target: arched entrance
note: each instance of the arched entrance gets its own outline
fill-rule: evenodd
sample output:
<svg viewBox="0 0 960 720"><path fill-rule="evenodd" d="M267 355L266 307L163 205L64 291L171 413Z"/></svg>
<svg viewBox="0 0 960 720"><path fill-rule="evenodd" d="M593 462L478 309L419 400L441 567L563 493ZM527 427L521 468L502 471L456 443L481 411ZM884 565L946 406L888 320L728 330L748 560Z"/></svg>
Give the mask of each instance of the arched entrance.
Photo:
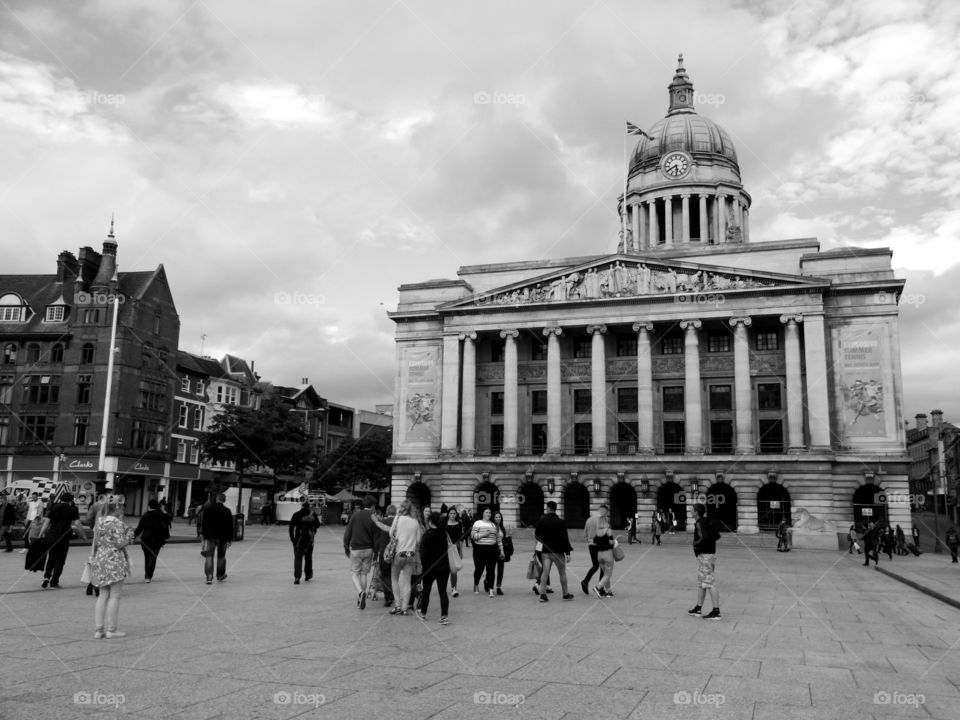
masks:
<svg viewBox="0 0 960 720"><path fill-rule="evenodd" d="M737 528L737 496L735 491L729 484L721 482L713 485L707 490L705 503L706 507L707 517L715 522L721 531L736 532Z"/></svg>
<svg viewBox="0 0 960 720"><path fill-rule="evenodd" d="M537 522L544 512L544 494L542 488L537 484L533 482L527 482L519 490L520 497L518 522L520 527L534 527Z"/></svg>
<svg viewBox="0 0 960 720"><path fill-rule="evenodd" d="M623 482L618 482L611 489L609 498L611 527L615 529L625 529L629 527L629 521L637 511L637 496L636 491L630 484Z"/></svg>
<svg viewBox="0 0 960 720"><path fill-rule="evenodd" d="M567 528L582 528L590 514L590 499L588 490L584 485L578 482L572 482L564 488L563 495L564 519Z"/></svg>
<svg viewBox="0 0 960 720"><path fill-rule="evenodd" d="M474 496L474 501L476 517L481 517L484 509L490 509L492 514L500 511L500 503L499 488L493 483L488 481L480 484L475 491Z"/></svg>
<svg viewBox="0 0 960 720"><path fill-rule="evenodd" d="M676 529L683 532L686 528L687 512L687 507L684 500L686 496L683 491L680 485L675 482L671 481L660 486L657 493L657 509L666 513L672 510L674 518L677 522Z"/></svg>
<svg viewBox="0 0 960 720"><path fill-rule="evenodd" d="M791 520L791 509L790 496L787 489L775 482L765 484L758 492L757 499L757 508L758 526L761 531L767 531L776 530L782 520L786 520L789 527Z"/></svg>
<svg viewBox="0 0 960 720"><path fill-rule="evenodd" d="M417 510L421 510L425 506L431 504L431 494L429 486L421 481L412 483L407 489L406 494L406 499L411 501Z"/></svg>
<svg viewBox="0 0 960 720"><path fill-rule="evenodd" d="M853 495L854 523L860 527L865 527L870 520L884 525L887 521L887 508L885 503L879 502L880 496L886 496L881 488L873 484L865 484L857 489Z"/></svg>

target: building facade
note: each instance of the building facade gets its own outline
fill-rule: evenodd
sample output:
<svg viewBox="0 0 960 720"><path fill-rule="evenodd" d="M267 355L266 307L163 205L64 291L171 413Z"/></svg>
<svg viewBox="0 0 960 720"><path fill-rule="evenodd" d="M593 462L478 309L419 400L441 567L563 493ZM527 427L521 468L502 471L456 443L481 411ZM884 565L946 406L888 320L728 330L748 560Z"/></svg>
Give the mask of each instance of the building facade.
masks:
<svg viewBox="0 0 960 720"><path fill-rule="evenodd" d="M636 512L649 519L657 508L673 510L682 528L698 499L727 530L753 534L806 511L841 528L873 518L910 526L902 399L897 301L904 283L893 276L890 251L848 248L822 253L815 238L754 242L749 229L750 196L742 185L736 151L726 131L693 109L693 87L681 63L668 89L668 114L647 131L633 154L625 196L620 201L622 224L619 247L611 254L461 267L455 279L401 285L395 313L397 363L392 496L424 502L498 507L510 523L532 524L552 498L571 527L581 525L591 510L606 502L618 527Z"/></svg>
<svg viewBox="0 0 960 720"><path fill-rule="evenodd" d="M957 500L960 487L960 428L944 420L942 410L931 410L929 423L926 413L915 415L916 427L907 429L907 450L911 459L909 482L912 502L915 507L931 511L936 507L939 513L947 515L957 522Z"/></svg>

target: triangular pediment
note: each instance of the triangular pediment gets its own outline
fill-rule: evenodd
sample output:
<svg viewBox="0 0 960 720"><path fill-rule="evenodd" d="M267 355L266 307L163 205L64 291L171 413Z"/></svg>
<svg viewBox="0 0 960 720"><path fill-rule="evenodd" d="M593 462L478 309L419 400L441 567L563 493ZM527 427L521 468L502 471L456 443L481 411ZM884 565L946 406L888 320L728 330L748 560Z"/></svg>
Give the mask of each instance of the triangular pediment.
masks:
<svg viewBox="0 0 960 720"><path fill-rule="evenodd" d="M440 306L439 310L455 310L479 307L586 302L705 293L752 291L767 289L773 291L805 290L830 286L828 279L662 259L634 255L614 254L597 258L532 278L495 288Z"/></svg>

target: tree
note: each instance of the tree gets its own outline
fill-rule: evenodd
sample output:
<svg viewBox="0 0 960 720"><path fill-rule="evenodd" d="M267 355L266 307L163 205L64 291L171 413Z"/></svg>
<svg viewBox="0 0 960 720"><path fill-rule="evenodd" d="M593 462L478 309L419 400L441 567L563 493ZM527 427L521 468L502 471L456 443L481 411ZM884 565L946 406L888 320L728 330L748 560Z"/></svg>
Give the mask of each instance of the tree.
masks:
<svg viewBox="0 0 960 720"><path fill-rule="evenodd" d="M376 489L381 489L389 486L391 478L390 466L386 463L392 452L392 440L389 433L373 433L349 443L343 443L322 459L318 468L316 483L325 491L330 491L337 487L352 487L358 484L367 484Z"/></svg>
<svg viewBox="0 0 960 720"><path fill-rule="evenodd" d="M302 471L309 462L312 446L303 428L301 418L276 398L266 397L258 409L229 405L211 422L211 430L203 437L202 454L205 460L223 464L232 463L238 476L239 494L237 512L242 508L242 484L244 475L249 469L260 466L268 467L273 473Z"/></svg>

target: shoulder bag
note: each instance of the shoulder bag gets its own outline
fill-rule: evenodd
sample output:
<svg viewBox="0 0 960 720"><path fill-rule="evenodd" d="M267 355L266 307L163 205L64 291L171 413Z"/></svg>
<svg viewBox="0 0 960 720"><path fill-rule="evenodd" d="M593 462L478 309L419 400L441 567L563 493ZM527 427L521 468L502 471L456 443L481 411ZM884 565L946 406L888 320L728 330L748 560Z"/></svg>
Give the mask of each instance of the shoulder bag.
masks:
<svg viewBox="0 0 960 720"><path fill-rule="evenodd" d="M620 545L619 538L615 538L613 542L612 550L614 561L621 561L624 559L625 555L624 551Z"/></svg>
<svg viewBox="0 0 960 720"><path fill-rule="evenodd" d="M387 563L392 563L396 554L398 543L397 534L397 525L399 520L399 516L394 519L390 534L390 539L386 547L383 552L383 560Z"/></svg>
<svg viewBox="0 0 960 720"><path fill-rule="evenodd" d="M447 551L449 568L451 573L457 573L463 568L462 560L456 546L452 543L448 536L447 541Z"/></svg>

